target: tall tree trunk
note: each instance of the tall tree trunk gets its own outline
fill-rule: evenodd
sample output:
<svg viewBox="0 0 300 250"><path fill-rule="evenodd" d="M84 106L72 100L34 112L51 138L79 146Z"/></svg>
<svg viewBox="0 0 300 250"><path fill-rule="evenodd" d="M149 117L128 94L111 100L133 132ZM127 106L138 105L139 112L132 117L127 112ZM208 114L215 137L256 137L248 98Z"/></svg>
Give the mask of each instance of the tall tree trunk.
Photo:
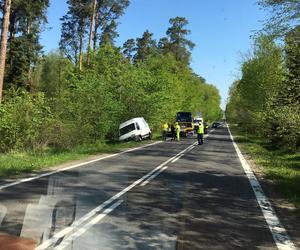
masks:
<svg viewBox="0 0 300 250"><path fill-rule="evenodd" d="M96 12L95 19L94 33L93 38L93 50L95 51L97 48L98 35L99 21L99 14L97 13Z"/></svg>
<svg viewBox="0 0 300 250"><path fill-rule="evenodd" d="M83 51L83 34L81 34L80 39L79 58L78 62L79 64L79 71L82 71L82 65L83 53L82 49Z"/></svg>
<svg viewBox="0 0 300 250"><path fill-rule="evenodd" d="M87 63L89 66L90 62L90 52L92 45L93 33L93 29L95 18L96 12L95 14L96 10L97 0L93 0L93 6L91 19L90 23L89 38L88 48L87 55Z"/></svg>
<svg viewBox="0 0 300 250"><path fill-rule="evenodd" d="M80 33L80 38L79 53L79 71L82 71L83 54L83 41L84 37L85 21L83 16L82 19L81 25L82 25Z"/></svg>
<svg viewBox="0 0 300 250"><path fill-rule="evenodd" d="M6 59L7 41L7 37L9 25L10 12L11 4L11 0L5 0L4 4L3 13L2 31L1 34L1 42L0 61L0 104L2 99L3 84L5 69Z"/></svg>

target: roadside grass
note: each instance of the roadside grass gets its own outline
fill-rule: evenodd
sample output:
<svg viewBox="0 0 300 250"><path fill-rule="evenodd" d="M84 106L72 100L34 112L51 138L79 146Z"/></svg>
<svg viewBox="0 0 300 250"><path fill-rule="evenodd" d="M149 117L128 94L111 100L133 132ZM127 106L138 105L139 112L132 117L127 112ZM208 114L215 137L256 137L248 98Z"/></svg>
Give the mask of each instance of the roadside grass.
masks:
<svg viewBox="0 0 300 250"><path fill-rule="evenodd" d="M85 144L77 147L71 150L65 151L55 151L50 148L41 153L27 152L14 152L6 154L0 154L0 177L4 177L15 176L24 173L28 173L37 172L47 168L53 166L65 163L76 160L81 160L89 156L102 153L114 153L119 152L123 149L141 146L149 143L149 139L141 142L118 142L100 141L93 144ZM157 140L156 136L154 140Z"/></svg>
<svg viewBox="0 0 300 250"><path fill-rule="evenodd" d="M262 138L257 137L246 133L240 130L237 126L231 125L230 128L234 137L236 142L241 148L241 150L250 156L260 168L267 179L271 180L274 186L275 191L279 193L284 197L294 204L300 213L300 152L294 153L281 151L276 149Z"/></svg>

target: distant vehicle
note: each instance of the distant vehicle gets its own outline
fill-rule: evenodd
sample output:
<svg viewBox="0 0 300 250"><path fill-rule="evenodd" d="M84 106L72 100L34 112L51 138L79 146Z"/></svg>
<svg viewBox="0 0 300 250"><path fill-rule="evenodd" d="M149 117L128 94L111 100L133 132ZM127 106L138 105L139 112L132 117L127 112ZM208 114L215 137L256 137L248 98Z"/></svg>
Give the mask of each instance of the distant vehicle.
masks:
<svg viewBox="0 0 300 250"><path fill-rule="evenodd" d="M203 118L201 117L195 117L194 120L194 125L197 125L198 127L199 123L203 123Z"/></svg>
<svg viewBox="0 0 300 250"><path fill-rule="evenodd" d="M218 128L221 124L219 122L215 122L212 124L212 128Z"/></svg>
<svg viewBox="0 0 300 250"><path fill-rule="evenodd" d="M194 127L193 121L193 117L191 112L178 112L176 117L176 121L180 126L180 133L184 135L185 136L189 133L193 133Z"/></svg>
<svg viewBox="0 0 300 250"><path fill-rule="evenodd" d="M130 140L141 141L146 138L147 138L151 139L152 135L151 131L148 124L147 123L144 118L140 117L138 118L134 118L123 123L119 125L119 140L121 141Z"/></svg>

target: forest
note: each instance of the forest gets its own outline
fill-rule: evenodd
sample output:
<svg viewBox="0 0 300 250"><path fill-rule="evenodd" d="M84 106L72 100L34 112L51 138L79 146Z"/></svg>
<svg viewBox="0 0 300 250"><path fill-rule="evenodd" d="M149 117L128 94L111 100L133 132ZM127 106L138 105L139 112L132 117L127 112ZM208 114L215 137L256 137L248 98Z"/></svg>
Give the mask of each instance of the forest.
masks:
<svg viewBox="0 0 300 250"><path fill-rule="evenodd" d="M116 45L120 17L125 13L131 1L127 0L67 0L68 11L61 19L61 38L57 50L45 54L39 38L46 26L52 24L47 22L47 10L49 6L49 0L0 0L3 17L2 22L0 80L0 152L42 152L47 149L68 150L85 143L94 143L100 140L113 140L117 138L119 124L131 118L142 116L147 120L154 132L159 130L163 122L172 122L177 111L201 112L204 118L211 122L219 118L221 114L219 92L216 87L206 82L204 78L196 74L191 68L192 50L195 45L189 38L188 20L184 17L174 17L169 19L169 27L162 38L155 40L151 31L147 30L138 38L130 38L121 46Z"/></svg>
<svg viewBox="0 0 300 250"><path fill-rule="evenodd" d="M244 57L241 66L241 77L234 82L230 88L228 101L226 109L226 116L229 121L237 124L248 134L266 138L268 142L273 147L282 151L299 152L300 142L300 132L299 128L300 116L300 20L300 6L299 1L292 1L284 0L280 1L270 0L262 0L258 2L262 7L268 9L272 13L271 17L265 24L264 29L256 34L253 39L254 49Z"/></svg>

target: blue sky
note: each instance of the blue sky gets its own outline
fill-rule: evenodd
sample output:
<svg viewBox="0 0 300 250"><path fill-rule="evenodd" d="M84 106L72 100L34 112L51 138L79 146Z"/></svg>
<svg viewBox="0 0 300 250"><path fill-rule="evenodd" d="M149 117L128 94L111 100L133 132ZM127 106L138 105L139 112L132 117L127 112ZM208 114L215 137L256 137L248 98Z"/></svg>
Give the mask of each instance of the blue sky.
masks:
<svg viewBox="0 0 300 250"><path fill-rule="evenodd" d="M116 40L117 45L121 45L129 38L133 38L140 37L147 28L154 34L154 38L158 39L165 35L165 32L169 26L168 20L172 17L181 16L186 17L189 21L189 28L191 32L190 38L196 45L192 53L192 67L195 72L205 78L207 82L215 85L219 90L222 97L222 106L224 109L229 87L239 74L239 67L241 60L241 53L247 52L252 46L251 36L255 30L261 29L261 21L266 18L266 12L260 10L255 0L131 0L131 4L126 11L125 15L120 18L118 30L120 37ZM67 12L66 0L50 0L50 7L48 11L48 28L42 33L41 42L44 46L44 51L48 52L57 48L60 37L60 23L59 18Z"/></svg>

